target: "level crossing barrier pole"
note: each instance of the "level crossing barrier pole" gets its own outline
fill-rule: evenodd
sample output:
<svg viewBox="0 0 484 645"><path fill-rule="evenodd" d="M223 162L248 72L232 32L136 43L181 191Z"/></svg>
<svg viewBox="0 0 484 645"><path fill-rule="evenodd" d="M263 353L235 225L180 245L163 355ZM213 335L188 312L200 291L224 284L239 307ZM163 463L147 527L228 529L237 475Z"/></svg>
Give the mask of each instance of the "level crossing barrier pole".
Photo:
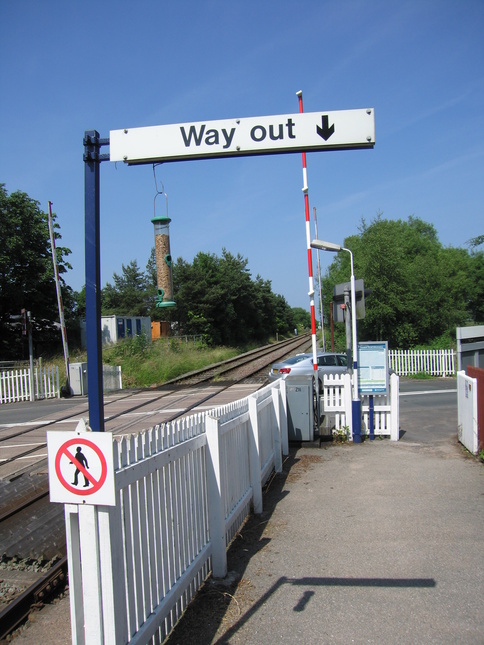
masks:
<svg viewBox="0 0 484 645"><path fill-rule="evenodd" d="M303 176L303 189L305 208L306 232L309 282L309 290L311 322L312 338L313 370L316 375L318 369L317 358L316 326L315 319L314 289L313 278L312 255L311 246L310 221L309 203L307 177L306 153L302 152ZM297 94L299 102L299 112L303 113L302 91L298 91ZM317 387L317 378L315 387Z"/></svg>

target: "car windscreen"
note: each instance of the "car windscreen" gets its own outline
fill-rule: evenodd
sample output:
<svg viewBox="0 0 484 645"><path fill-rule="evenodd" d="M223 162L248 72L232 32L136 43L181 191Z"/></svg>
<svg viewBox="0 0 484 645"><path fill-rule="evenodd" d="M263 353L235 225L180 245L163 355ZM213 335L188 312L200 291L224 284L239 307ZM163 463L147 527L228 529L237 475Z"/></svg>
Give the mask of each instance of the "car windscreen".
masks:
<svg viewBox="0 0 484 645"><path fill-rule="evenodd" d="M296 364L308 358L308 355L302 354L290 358L286 360L281 362L285 364L292 365Z"/></svg>

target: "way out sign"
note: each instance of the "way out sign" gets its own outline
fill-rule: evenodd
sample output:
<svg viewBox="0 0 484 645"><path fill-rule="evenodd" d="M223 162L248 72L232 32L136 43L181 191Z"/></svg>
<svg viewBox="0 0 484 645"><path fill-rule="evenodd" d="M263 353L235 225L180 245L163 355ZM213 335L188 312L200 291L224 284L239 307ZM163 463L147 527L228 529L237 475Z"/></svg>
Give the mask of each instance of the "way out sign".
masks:
<svg viewBox="0 0 484 645"><path fill-rule="evenodd" d="M111 130L110 135L110 161L122 161L131 164L236 156L257 155L306 151L372 148L375 143L374 109L370 108L325 112L303 113L165 125Z"/></svg>
<svg viewBox="0 0 484 645"><path fill-rule="evenodd" d="M47 437L50 501L64 503L115 506L114 468L113 453L113 438L111 433L74 432L48 431Z"/></svg>

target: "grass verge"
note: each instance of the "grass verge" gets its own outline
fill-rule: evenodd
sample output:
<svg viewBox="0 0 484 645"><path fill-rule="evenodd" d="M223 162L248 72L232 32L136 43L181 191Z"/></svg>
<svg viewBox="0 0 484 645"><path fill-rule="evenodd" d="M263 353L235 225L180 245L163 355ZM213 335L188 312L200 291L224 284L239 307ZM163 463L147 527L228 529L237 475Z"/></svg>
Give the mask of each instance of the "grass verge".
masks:
<svg viewBox="0 0 484 645"><path fill-rule="evenodd" d="M160 385L171 379L191 371L199 369L235 356L244 351L239 348L221 347L211 348L190 341L186 343L175 338L151 342L143 336L136 336L103 348L103 364L121 365L123 388L142 387L148 387ZM60 383L64 383L66 379L63 355L44 359L45 364L58 366ZM70 357L70 363L86 361L86 353L78 352Z"/></svg>

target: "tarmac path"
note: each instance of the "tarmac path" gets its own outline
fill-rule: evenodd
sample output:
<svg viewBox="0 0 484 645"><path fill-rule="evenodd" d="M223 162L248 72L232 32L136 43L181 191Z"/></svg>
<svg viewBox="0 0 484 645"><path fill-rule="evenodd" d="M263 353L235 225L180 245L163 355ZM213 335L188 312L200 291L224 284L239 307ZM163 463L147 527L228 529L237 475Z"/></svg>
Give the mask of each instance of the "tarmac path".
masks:
<svg viewBox="0 0 484 645"><path fill-rule="evenodd" d="M402 441L377 440L354 444L323 444L323 448L293 447L281 475L275 476L265 493L263 515L251 517L229 550L229 577L223 584L208 581L169 639L168 645L240 644L259 645L268 643L413 645L421 643L482 645L484 641L484 564L482 556L482 537L484 533L484 466L456 442L457 411L454 379L446 379L446 383L430 382L419 390L434 390L434 394L405 395L406 387L402 387L400 415ZM65 645L70 644L69 609L67 598L39 612L37 619L14 640L18 643Z"/></svg>

